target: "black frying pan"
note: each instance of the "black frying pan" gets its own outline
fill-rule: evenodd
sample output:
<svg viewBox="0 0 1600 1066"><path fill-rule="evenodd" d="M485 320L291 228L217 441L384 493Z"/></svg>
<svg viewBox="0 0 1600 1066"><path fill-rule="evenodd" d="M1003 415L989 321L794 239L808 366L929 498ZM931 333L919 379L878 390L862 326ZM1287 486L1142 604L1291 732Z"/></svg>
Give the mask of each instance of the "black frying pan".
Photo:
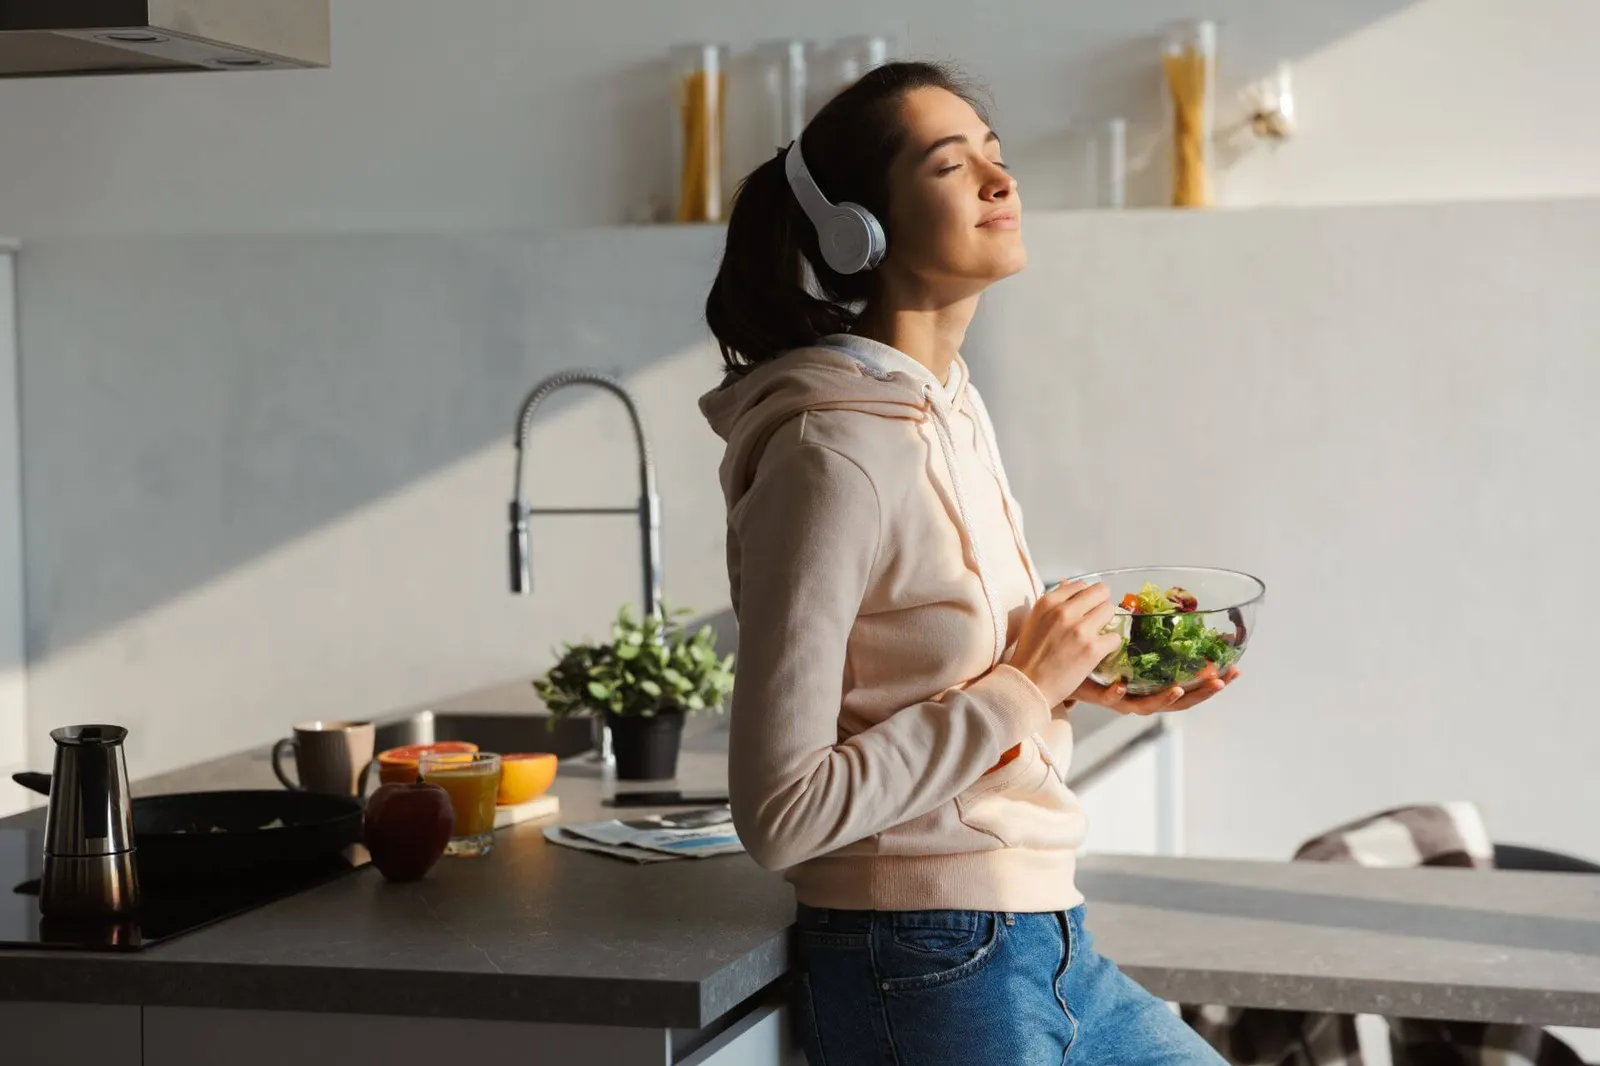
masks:
<svg viewBox="0 0 1600 1066"><path fill-rule="evenodd" d="M165 884L264 876L333 861L344 848L361 841L362 807L358 799L300 791L264 790L178 793L133 798L132 815L140 880ZM50 774L24 772L12 775L15 782L41 794L49 794Z"/></svg>

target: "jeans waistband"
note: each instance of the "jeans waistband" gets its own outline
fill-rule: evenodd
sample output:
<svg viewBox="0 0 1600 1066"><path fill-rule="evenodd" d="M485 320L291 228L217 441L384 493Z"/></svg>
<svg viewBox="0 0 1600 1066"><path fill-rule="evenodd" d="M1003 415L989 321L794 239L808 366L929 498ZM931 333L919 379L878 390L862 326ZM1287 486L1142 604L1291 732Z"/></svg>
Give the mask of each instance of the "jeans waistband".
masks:
<svg viewBox="0 0 1600 1066"><path fill-rule="evenodd" d="M875 917L880 913L872 910L849 910L818 908L798 903L796 924L801 930L846 933L867 933L871 931Z"/></svg>
<svg viewBox="0 0 1600 1066"><path fill-rule="evenodd" d="M846 934L861 934L870 933L874 927L874 922L893 912L866 910L853 910L818 908L803 904L797 904L796 927L806 931L822 931ZM1068 920L1081 926L1084 906L1080 905L1062 915Z"/></svg>

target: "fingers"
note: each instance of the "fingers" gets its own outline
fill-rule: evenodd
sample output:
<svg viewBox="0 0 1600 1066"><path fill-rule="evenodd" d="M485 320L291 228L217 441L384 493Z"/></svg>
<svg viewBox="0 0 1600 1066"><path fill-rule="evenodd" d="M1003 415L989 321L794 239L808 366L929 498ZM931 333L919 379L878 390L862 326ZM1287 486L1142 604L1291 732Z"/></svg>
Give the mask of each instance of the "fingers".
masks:
<svg viewBox="0 0 1600 1066"><path fill-rule="evenodd" d="M1109 599L1109 589L1103 583L1097 582L1072 581L1060 584L1039 599L1037 607L1057 607L1083 596L1090 596L1092 600Z"/></svg>
<svg viewBox="0 0 1600 1066"><path fill-rule="evenodd" d="M1062 582L1043 595L1037 602L1036 607L1042 607L1053 606L1064 602L1083 589L1088 587L1088 583L1081 581Z"/></svg>
<svg viewBox="0 0 1600 1066"><path fill-rule="evenodd" d="M1184 689L1177 687L1147 696L1124 700L1121 705L1115 708L1121 713L1147 716L1179 709L1184 696Z"/></svg>
<svg viewBox="0 0 1600 1066"><path fill-rule="evenodd" d="M1109 607L1110 592L1103 584L1081 586L1070 597L1050 602L1041 601L1039 607L1043 609L1050 626L1075 626L1103 606ZM1102 626L1114 616L1113 610L1106 614Z"/></svg>
<svg viewBox="0 0 1600 1066"><path fill-rule="evenodd" d="M1175 687L1154 695L1124 701L1117 709L1123 713L1146 715L1168 711L1181 711L1195 707L1221 692L1240 676L1238 667L1232 667L1220 677L1202 678L1188 688Z"/></svg>
<svg viewBox="0 0 1600 1066"><path fill-rule="evenodd" d="M1213 679L1189 688L1179 702L1178 709L1187 709L1223 691L1227 684L1219 679Z"/></svg>
<svg viewBox="0 0 1600 1066"><path fill-rule="evenodd" d="M1081 614L1085 615L1103 603L1108 603L1110 599L1110 590L1105 584L1098 582L1080 586L1065 600L1072 608L1081 610Z"/></svg>
<svg viewBox="0 0 1600 1066"><path fill-rule="evenodd" d="M1075 694L1074 698L1106 707L1122 714L1145 716L1188 709L1202 703L1223 690L1239 676L1239 669L1231 668L1219 678L1204 679L1187 690L1177 685L1152 695L1132 697L1128 696L1126 683L1119 681L1106 687L1087 679Z"/></svg>
<svg viewBox="0 0 1600 1066"><path fill-rule="evenodd" d="M1237 667L1233 667L1220 678L1212 678L1189 690L1183 699L1174 709L1181 710L1190 708L1221 692L1241 675Z"/></svg>

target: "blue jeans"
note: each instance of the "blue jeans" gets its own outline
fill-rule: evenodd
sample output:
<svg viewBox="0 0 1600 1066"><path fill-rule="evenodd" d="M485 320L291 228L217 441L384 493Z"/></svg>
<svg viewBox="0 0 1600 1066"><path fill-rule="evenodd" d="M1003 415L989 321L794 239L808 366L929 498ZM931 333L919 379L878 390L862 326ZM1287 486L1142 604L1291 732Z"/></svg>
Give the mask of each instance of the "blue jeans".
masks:
<svg viewBox="0 0 1600 1066"><path fill-rule="evenodd" d="M1218 1066L1224 1061L1172 1011L1093 949L1080 907L1069 912L1008 914L970 911L883 912L822 910L801 906L797 924L799 967L796 1014L799 1036L811 1066Z"/></svg>

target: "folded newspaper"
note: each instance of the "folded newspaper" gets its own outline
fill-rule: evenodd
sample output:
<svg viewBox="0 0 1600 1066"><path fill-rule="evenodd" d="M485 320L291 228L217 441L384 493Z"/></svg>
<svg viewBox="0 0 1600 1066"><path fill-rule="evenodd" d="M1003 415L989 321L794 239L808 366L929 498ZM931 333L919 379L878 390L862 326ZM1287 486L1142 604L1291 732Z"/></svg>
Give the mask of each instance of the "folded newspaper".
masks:
<svg viewBox="0 0 1600 1066"><path fill-rule="evenodd" d="M637 863L652 863L684 858L702 858L740 852L744 850L734 830L729 809L725 805L631 819L548 826L544 832L547 839L556 844L613 856Z"/></svg>

